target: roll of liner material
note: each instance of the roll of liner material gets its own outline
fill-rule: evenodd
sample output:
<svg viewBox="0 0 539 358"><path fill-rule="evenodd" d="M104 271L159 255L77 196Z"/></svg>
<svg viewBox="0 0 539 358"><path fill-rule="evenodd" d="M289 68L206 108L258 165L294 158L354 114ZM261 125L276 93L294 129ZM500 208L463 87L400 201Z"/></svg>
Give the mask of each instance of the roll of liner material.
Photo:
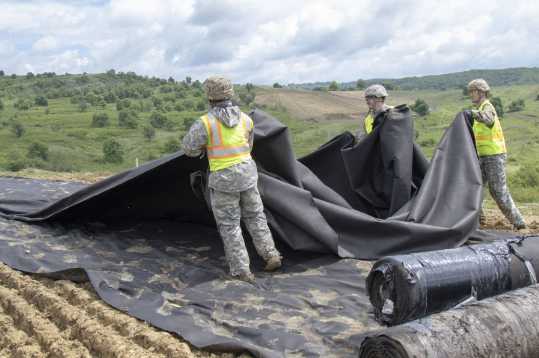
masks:
<svg viewBox="0 0 539 358"><path fill-rule="evenodd" d="M420 318L434 313L441 312L469 301L479 300L523 287L535 284L539 273L539 237L523 237L503 240L491 243L473 245L452 249L385 257L375 263L367 278L367 288L370 301L373 306L376 319L383 324L394 325Z"/></svg>

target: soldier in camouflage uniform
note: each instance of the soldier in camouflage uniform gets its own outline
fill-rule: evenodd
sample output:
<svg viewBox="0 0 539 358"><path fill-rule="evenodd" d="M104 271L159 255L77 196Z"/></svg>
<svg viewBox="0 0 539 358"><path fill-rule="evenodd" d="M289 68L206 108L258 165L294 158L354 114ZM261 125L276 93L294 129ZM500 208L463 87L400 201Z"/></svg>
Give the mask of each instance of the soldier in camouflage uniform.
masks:
<svg viewBox="0 0 539 358"><path fill-rule="evenodd" d="M371 133L375 126L375 122L381 121L383 117L391 107L385 104L385 100L388 94L384 86L379 84L375 84L370 86L365 90L364 94L369 110L363 121L363 125L361 126L356 134L357 141L361 140L362 138Z"/></svg>
<svg viewBox="0 0 539 358"><path fill-rule="evenodd" d="M520 212L516 206L508 190L506 182L505 163L507 156L505 142L499 119L495 109L488 99L490 88L486 81L482 79L474 79L468 85L468 91L473 103L474 108L471 112L474 120L473 129L482 175L484 185L488 185L489 191L491 195L504 215L516 229L525 229L526 225ZM486 220L481 209L480 220L483 224Z"/></svg>
<svg viewBox="0 0 539 358"><path fill-rule="evenodd" d="M193 124L183 140L182 147L186 155L195 157L207 154L210 167L209 181L211 205L218 229L224 243L225 255L229 265L231 275L248 282L254 282L255 278L250 269L250 261L241 230L240 219L243 220L253 240L257 252L266 262L265 270L271 271L281 267L281 257L276 248L263 211L263 206L257 186L258 175L256 165L250 154L253 145L254 131L253 121L230 101L234 94L232 83L226 78L215 76L207 79L203 84L210 106L210 111Z"/></svg>

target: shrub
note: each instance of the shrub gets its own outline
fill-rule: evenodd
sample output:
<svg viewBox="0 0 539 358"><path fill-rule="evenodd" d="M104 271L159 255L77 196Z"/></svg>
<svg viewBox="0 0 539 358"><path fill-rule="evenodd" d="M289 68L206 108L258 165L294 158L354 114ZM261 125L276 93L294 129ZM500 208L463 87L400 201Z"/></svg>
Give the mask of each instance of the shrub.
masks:
<svg viewBox="0 0 539 358"><path fill-rule="evenodd" d="M3 110L4 109L4 105L2 100L0 98L0 110Z"/></svg>
<svg viewBox="0 0 539 358"><path fill-rule="evenodd" d="M103 145L103 158L105 162L110 163L119 163L123 162L123 156L124 154L121 146L118 142L113 139L108 139Z"/></svg>
<svg viewBox="0 0 539 358"><path fill-rule="evenodd" d="M277 82L276 81L273 85L273 88L281 88L284 86L281 85Z"/></svg>
<svg viewBox="0 0 539 358"><path fill-rule="evenodd" d="M239 95L240 99L243 104L248 106L249 105L253 102L256 96L257 95L253 92L240 92Z"/></svg>
<svg viewBox="0 0 539 358"><path fill-rule="evenodd" d="M195 105L193 101L189 99L183 101L183 107L187 110L191 110L193 109Z"/></svg>
<svg viewBox="0 0 539 358"><path fill-rule="evenodd" d="M205 101L199 101L196 106L196 110L201 111L203 111L207 109Z"/></svg>
<svg viewBox="0 0 539 358"><path fill-rule="evenodd" d="M17 109L22 110L28 110L32 107L32 103L28 100L20 98L14 103L14 107Z"/></svg>
<svg viewBox="0 0 539 358"><path fill-rule="evenodd" d="M136 112L132 111L120 111L118 115L118 126L124 128L134 129L138 127L138 115Z"/></svg>
<svg viewBox="0 0 539 358"><path fill-rule="evenodd" d="M84 100L79 102L78 109L80 112L84 112L88 110L90 108L90 104Z"/></svg>
<svg viewBox="0 0 539 358"><path fill-rule="evenodd" d="M11 124L11 130L14 135L18 138L22 137L26 131L25 128L22 123L21 123L17 121L13 121Z"/></svg>
<svg viewBox="0 0 539 358"><path fill-rule="evenodd" d="M158 112L153 112L150 117L150 123L152 127L157 128L166 129L170 129L172 128L172 124L169 119L165 115Z"/></svg>
<svg viewBox="0 0 539 358"><path fill-rule="evenodd" d="M505 113L504 110L504 108L502 100L500 97L494 97L490 100L493 105L499 118L503 118Z"/></svg>
<svg viewBox="0 0 539 358"><path fill-rule="evenodd" d="M131 101L128 99L123 99L119 101L118 101L116 105L116 109L119 111L121 111L130 107L131 107Z"/></svg>
<svg viewBox="0 0 539 358"><path fill-rule="evenodd" d="M339 86L337 82L336 81L332 81L329 86L328 89L330 91L337 91L339 88Z"/></svg>
<svg viewBox="0 0 539 358"><path fill-rule="evenodd" d="M106 112L105 114L104 112L102 113L94 113L91 126L94 127L100 128L105 127L109 125L109 117Z"/></svg>
<svg viewBox="0 0 539 358"><path fill-rule="evenodd" d="M154 127L150 126L144 126L143 129L143 135L146 140L150 141L154 139L156 134Z"/></svg>
<svg viewBox="0 0 539 358"><path fill-rule="evenodd" d="M46 145L39 143L32 143L28 149L27 156L28 158L35 159L42 159L43 161L47 161L48 159L48 148Z"/></svg>
<svg viewBox="0 0 539 358"><path fill-rule="evenodd" d="M509 105L507 111L508 112L513 112L522 111L525 107L525 101L522 99L517 99L519 100L512 101Z"/></svg>
<svg viewBox="0 0 539 358"><path fill-rule="evenodd" d="M521 187L530 188L539 188L539 167L535 166L522 166L517 172L512 175L510 181L513 185Z"/></svg>
<svg viewBox="0 0 539 358"><path fill-rule="evenodd" d="M419 115L422 116L424 116L429 113L430 109L428 105L424 100L420 99L416 99L415 103L411 106L411 109Z"/></svg>
<svg viewBox="0 0 539 358"><path fill-rule="evenodd" d="M35 105L40 106L48 106L48 99L43 96L37 96L34 101Z"/></svg>
<svg viewBox="0 0 539 358"><path fill-rule="evenodd" d="M16 172L21 170L27 167L27 163L26 159L16 152L12 152L8 154L7 159L6 169L10 171Z"/></svg>

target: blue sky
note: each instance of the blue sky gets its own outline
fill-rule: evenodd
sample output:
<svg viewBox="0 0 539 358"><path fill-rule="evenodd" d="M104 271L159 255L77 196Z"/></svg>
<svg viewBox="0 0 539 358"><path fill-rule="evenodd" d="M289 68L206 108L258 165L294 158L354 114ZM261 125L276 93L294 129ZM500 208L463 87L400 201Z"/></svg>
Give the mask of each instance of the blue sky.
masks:
<svg viewBox="0 0 539 358"><path fill-rule="evenodd" d="M308 1L187 0L39 1L0 1L0 68L7 73L46 72L53 71L59 73L103 72L111 68L152 76L182 78L189 76L202 80L212 74L223 74L233 78L234 82L252 82L261 84L322 81L350 81L360 78L383 78L446 73L470 69L539 66L539 2L529 1L415 1L312 0Z"/></svg>

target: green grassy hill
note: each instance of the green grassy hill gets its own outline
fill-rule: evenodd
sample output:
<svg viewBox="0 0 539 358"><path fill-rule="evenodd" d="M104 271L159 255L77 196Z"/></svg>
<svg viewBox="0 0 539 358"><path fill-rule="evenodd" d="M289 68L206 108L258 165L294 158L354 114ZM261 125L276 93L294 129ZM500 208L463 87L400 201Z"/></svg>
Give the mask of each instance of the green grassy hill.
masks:
<svg viewBox="0 0 539 358"><path fill-rule="evenodd" d="M201 84L197 81L191 83L138 76L133 73L115 73L110 70L107 74L87 75L61 75L45 74L37 76L0 77L0 171L17 171L27 167L60 172L97 172L114 173L134 166L137 159L141 163L178 150L180 141L191 122L207 110ZM358 91L315 92L256 87L255 105L269 112L289 126L296 155L301 156L313 151L320 145L346 130L355 132L366 109L362 93ZM539 202L539 100L539 84L527 85L497 86L493 88L493 95L501 98L506 109L510 102L523 98L526 107L521 111L506 113L502 121L509 151L508 169L511 188L515 198L521 202ZM416 141L422 148L426 155L430 157L444 130L452 121L456 113L469 106L471 101L458 89L440 91L434 90L405 90L391 91L388 103L394 105L405 103L412 104L419 98L425 100L431 109L428 115L415 117ZM93 116L107 114L108 122L103 128L95 125ZM105 155L104 144L115 141L119 147L109 146L109 153L122 155ZM237 92L245 94L246 86L237 86Z"/></svg>

